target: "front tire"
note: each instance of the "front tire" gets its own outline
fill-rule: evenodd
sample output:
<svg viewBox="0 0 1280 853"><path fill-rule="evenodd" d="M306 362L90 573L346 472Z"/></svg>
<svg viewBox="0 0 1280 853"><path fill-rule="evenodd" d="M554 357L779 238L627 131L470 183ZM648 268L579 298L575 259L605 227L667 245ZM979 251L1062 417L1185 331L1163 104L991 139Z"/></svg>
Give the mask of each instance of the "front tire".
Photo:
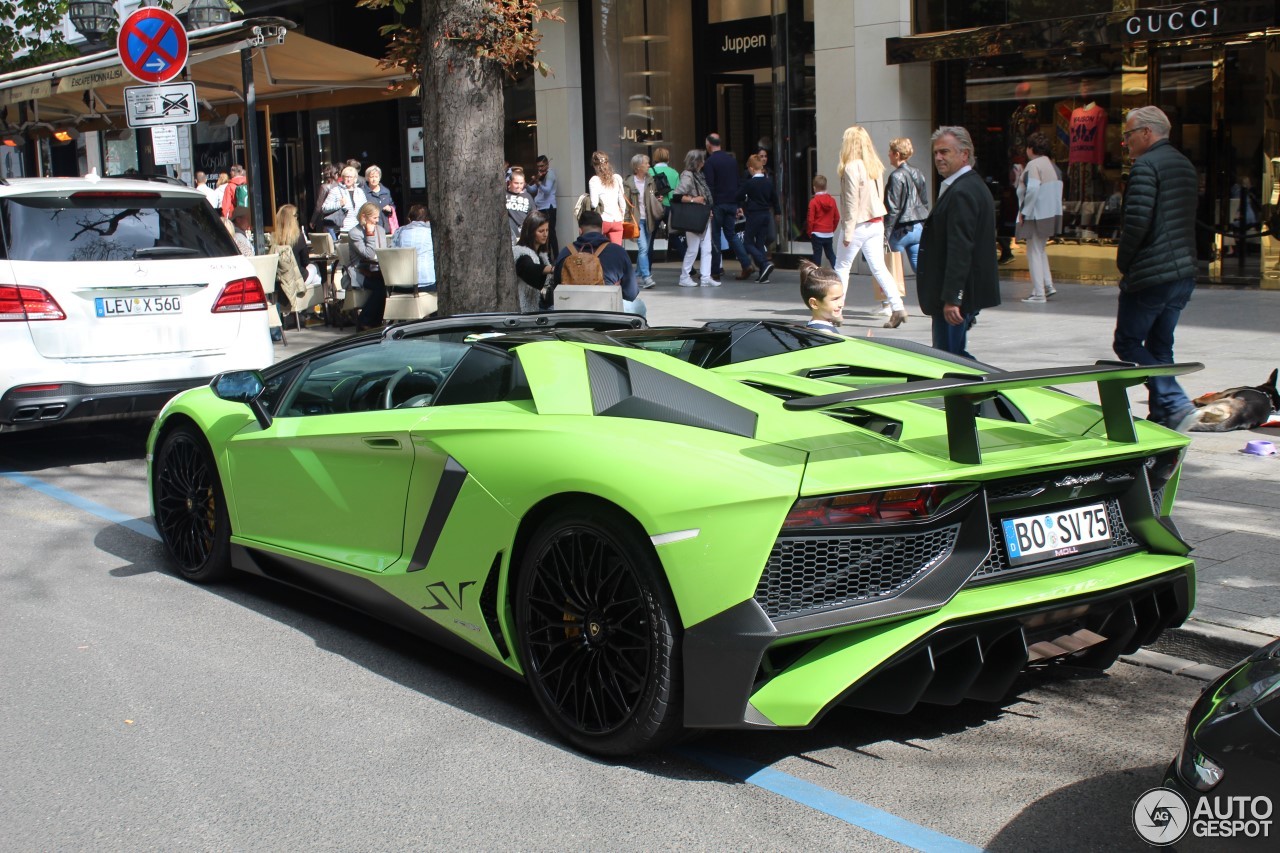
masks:
<svg viewBox="0 0 1280 853"><path fill-rule="evenodd" d="M516 595L516 620L521 663L536 700L557 731L580 750L615 757L662 746L682 732L680 645L680 622L659 562L632 519L603 507L579 505L558 512L539 527L524 555Z"/></svg>
<svg viewBox="0 0 1280 853"><path fill-rule="evenodd" d="M166 435L156 456L154 479L156 526L182 577L197 583L213 583L224 579L230 574L230 524L219 475L206 440L193 426L181 425Z"/></svg>

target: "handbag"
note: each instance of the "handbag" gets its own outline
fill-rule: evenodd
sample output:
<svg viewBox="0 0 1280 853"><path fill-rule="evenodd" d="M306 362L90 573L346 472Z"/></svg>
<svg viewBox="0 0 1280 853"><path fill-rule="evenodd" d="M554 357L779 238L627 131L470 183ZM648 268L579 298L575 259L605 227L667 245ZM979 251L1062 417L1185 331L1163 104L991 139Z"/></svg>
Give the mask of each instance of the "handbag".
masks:
<svg viewBox="0 0 1280 853"><path fill-rule="evenodd" d="M622 223L622 238L635 240L639 238L640 230L633 204L624 194L624 200L627 210L627 217Z"/></svg>
<svg viewBox="0 0 1280 853"><path fill-rule="evenodd" d="M693 202L673 202L670 206L669 228L676 230L699 233L706 229L711 215L711 208L709 204Z"/></svg>
<svg viewBox="0 0 1280 853"><path fill-rule="evenodd" d="M345 220L346 214L344 209L340 208L324 215L323 221L335 230L340 231Z"/></svg>

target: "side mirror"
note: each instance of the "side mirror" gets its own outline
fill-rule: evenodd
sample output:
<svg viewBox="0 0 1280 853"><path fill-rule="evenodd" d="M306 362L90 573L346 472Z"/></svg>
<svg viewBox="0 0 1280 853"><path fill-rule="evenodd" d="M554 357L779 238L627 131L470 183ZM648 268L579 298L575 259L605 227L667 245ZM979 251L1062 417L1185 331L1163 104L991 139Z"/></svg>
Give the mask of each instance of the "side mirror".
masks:
<svg viewBox="0 0 1280 853"><path fill-rule="evenodd" d="M248 403L256 399L261 394L265 387L264 381L258 371L245 371L230 372L217 375L210 384L216 396L226 401Z"/></svg>
<svg viewBox="0 0 1280 853"><path fill-rule="evenodd" d="M271 417L259 399L265 387L264 380L258 371L243 370L224 373L214 377L210 384L215 396L226 401L244 403L250 408L261 427L265 429L271 425Z"/></svg>

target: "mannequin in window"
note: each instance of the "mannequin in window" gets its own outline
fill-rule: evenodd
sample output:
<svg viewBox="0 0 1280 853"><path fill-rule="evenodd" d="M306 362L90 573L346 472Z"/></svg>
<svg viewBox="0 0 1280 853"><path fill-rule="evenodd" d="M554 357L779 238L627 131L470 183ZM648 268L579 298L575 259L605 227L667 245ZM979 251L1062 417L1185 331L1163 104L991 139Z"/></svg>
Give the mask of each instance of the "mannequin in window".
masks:
<svg viewBox="0 0 1280 853"><path fill-rule="evenodd" d="M1030 82L1024 81L1015 85L1014 94L1018 105L1013 111L1009 120L1009 156L1011 164L1025 165L1026 160L1027 137L1039 130L1039 118L1037 104L1031 100L1032 87ZM1016 184L1016 180L1010 182Z"/></svg>
<svg viewBox="0 0 1280 853"><path fill-rule="evenodd" d="M998 263L1005 264L1014 261L1013 242L1018 210L1016 191L1027 158L1026 154L1028 137L1039 130L1038 104L1031 100L1032 86L1027 80L1016 84L1014 93L1017 105L1010 116L1008 124L1009 154L1009 170L1007 180L999 192L998 205L997 240L999 248Z"/></svg>
<svg viewBox="0 0 1280 853"><path fill-rule="evenodd" d="M1098 220L1104 200L1104 184L1102 169L1105 158L1105 139L1108 111L1094 100L1092 79L1084 78L1079 83L1077 107L1071 112L1066 195L1078 212L1078 235L1081 241L1098 241L1094 227Z"/></svg>
<svg viewBox="0 0 1280 853"><path fill-rule="evenodd" d="M1259 222L1258 213L1258 199L1253 191L1250 176L1244 175L1238 177L1229 190L1229 202L1230 224L1234 238L1224 241L1228 246L1225 255L1235 257L1243 251L1249 251L1248 232L1256 230Z"/></svg>

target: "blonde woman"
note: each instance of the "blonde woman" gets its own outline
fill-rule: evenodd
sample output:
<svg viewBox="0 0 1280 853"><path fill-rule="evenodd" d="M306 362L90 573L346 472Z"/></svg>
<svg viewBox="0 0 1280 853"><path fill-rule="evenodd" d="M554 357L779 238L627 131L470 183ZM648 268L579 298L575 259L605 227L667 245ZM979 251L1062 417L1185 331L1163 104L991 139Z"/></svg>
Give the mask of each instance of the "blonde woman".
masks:
<svg viewBox="0 0 1280 853"><path fill-rule="evenodd" d="M340 183L331 188L322 205L323 212L327 214L342 210L343 220L337 231L349 233L357 224L358 212L368 201L362 189L357 184L359 172L354 166L346 166L340 172Z"/></svg>
<svg viewBox="0 0 1280 853"><path fill-rule="evenodd" d="M838 202L840 217L840 232L837 239L835 270L847 292L849 273L859 251L884 294L891 312L885 327L894 328L907 321L907 314L895 280L887 269L884 258L884 167L865 129L859 126L851 126L844 131L839 165L840 191Z"/></svg>
<svg viewBox="0 0 1280 853"><path fill-rule="evenodd" d="M617 245L622 246L623 221L626 217L624 197L624 185L622 177L613 170L608 155L601 151L597 151L592 154L591 161L595 174L589 181L589 191L591 208L599 212L603 221L603 232L609 240Z"/></svg>
<svg viewBox="0 0 1280 853"><path fill-rule="evenodd" d="M382 325L386 298L385 286L375 250L389 246L386 233L379 223L380 210L377 204L367 201L358 209L357 224L349 231L351 258L358 285L367 291L369 295L357 319L357 331Z"/></svg>
<svg viewBox="0 0 1280 853"><path fill-rule="evenodd" d="M280 207L275 216L275 229L272 251L279 256L276 279L276 293L285 300L286 313L295 313L298 300L306 294L306 286L308 247L299 225L297 208L290 203Z"/></svg>
<svg viewBox="0 0 1280 853"><path fill-rule="evenodd" d="M630 160L633 175L623 180L631 218L637 221L639 228L637 239L637 274L641 289L651 288L656 284L651 274L651 243L655 230L662 220L664 213L661 201L655 193L649 176L650 160L646 154L636 154Z"/></svg>
<svg viewBox="0 0 1280 853"><path fill-rule="evenodd" d="M220 172L217 177L213 193L210 196L210 202L215 209L220 211L222 198L225 196L225 188L230 180L230 175L226 172Z"/></svg>

